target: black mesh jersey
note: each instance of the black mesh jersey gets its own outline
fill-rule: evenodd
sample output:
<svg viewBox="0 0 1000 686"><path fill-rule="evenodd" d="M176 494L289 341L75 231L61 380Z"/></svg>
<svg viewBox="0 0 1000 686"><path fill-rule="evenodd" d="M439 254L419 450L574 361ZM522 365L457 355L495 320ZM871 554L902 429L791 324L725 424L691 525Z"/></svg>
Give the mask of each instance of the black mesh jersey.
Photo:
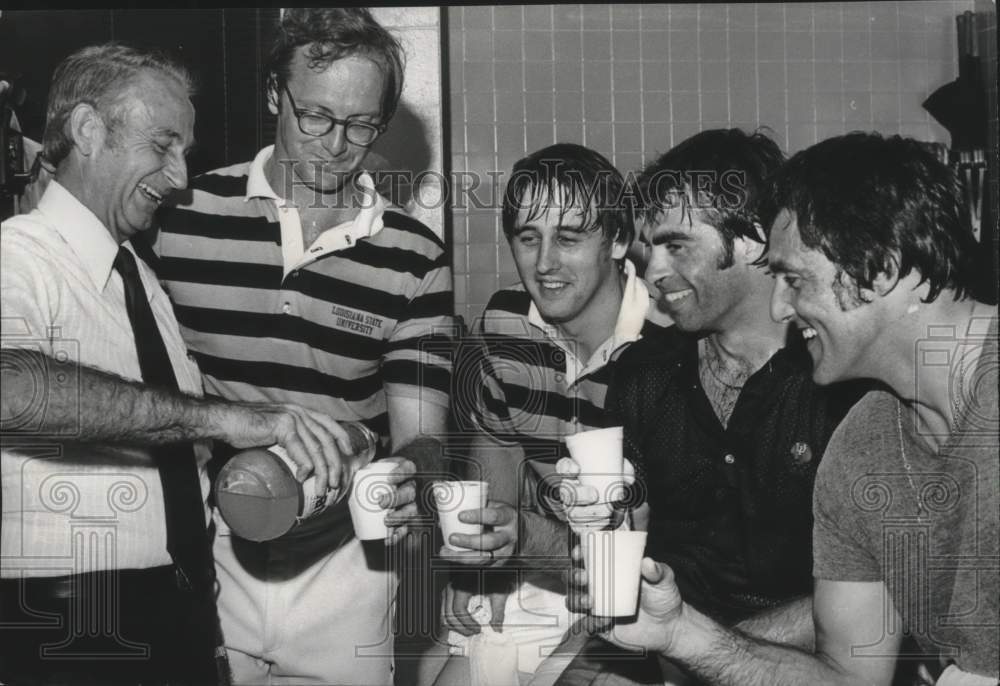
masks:
<svg viewBox="0 0 1000 686"><path fill-rule="evenodd" d="M811 591L812 488L817 466L831 433L861 392L857 383L820 387L811 382L811 361L800 337L779 351L747 381L725 429L716 416L698 378L697 337L671 328L637 342L621 356L606 400L610 418L624 425L626 457L636 465L640 485L651 508L647 555L672 566L685 601L722 622L733 622Z"/></svg>

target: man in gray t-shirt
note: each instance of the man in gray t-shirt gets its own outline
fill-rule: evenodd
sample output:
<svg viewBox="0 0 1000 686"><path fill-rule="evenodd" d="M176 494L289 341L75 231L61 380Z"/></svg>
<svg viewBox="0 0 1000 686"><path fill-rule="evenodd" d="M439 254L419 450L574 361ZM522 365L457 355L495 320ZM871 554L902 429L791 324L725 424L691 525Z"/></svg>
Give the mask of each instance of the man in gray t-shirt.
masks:
<svg viewBox="0 0 1000 686"><path fill-rule="evenodd" d="M920 659L925 683L995 686L998 675L1000 579L997 377L997 308L974 297L976 246L955 174L921 144L905 138L857 133L827 140L795 155L773 180L776 217L769 232L768 263L776 278L771 317L797 325L814 363L813 379L821 384L859 378L875 379L884 389L865 396L835 431L819 468L814 496L814 620L817 640L814 653L762 642L720 627L682 601L669 567L644 559L641 608L635 621L615 626L607 637L621 645L658 650L710 683L747 685L890 684L899 660Z"/></svg>

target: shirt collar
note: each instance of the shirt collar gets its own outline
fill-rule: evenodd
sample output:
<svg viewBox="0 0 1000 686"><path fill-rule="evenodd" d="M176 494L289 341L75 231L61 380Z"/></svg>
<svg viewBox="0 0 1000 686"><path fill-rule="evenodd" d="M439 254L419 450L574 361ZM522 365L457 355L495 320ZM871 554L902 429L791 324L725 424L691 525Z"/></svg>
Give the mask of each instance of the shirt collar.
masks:
<svg viewBox="0 0 1000 686"><path fill-rule="evenodd" d="M266 178L264 167L273 155L274 145L270 145L260 150L251 163L248 174L248 179L246 197L246 201L256 197L267 198L277 201L282 200L272 188Z"/></svg>
<svg viewBox="0 0 1000 686"><path fill-rule="evenodd" d="M97 290L103 291L108 282L119 247L112 237L108 228L99 220L97 216L69 191L54 179L47 186L36 210L45 215L47 221L59 234L77 256Z"/></svg>
<svg viewBox="0 0 1000 686"><path fill-rule="evenodd" d="M354 218L324 231L311 246L303 246L301 221L297 209L286 206L286 200L278 195L267 181L264 168L273 155L274 149L273 145L263 148L251 163L248 173L246 200L253 198L264 198L273 200L278 208L281 231L284 275L311 262L328 253L350 248L359 240L373 236L384 228L383 214L389 202L377 193L372 176L364 171L357 177L357 183L365 190L366 202Z"/></svg>
<svg viewBox="0 0 1000 686"><path fill-rule="evenodd" d="M567 368L567 385L571 384L576 379L592 372L606 364L620 348L639 339L649 310L652 305L647 288L642 280L638 278L635 266L629 259L624 259L626 279L621 303L612 335L595 350L590 359L584 365L576 359L573 351L566 349L562 336L556 327L544 321L533 300L529 305L528 320L530 324L543 331L546 337L568 353Z"/></svg>

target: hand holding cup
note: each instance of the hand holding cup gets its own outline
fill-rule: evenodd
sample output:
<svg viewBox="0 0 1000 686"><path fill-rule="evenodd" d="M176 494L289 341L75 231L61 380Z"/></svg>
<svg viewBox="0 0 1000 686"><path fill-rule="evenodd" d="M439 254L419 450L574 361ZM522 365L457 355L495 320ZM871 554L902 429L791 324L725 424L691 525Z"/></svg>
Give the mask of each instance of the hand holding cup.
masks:
<svg viewBox="0 0 1000 686"><path fill-rule="evenodd" d="M393 509L382 506L387 496L391 497L395 489L386 478L386 475L396 470L397 464L393 461L375 461L360 469L355 473L349 498L348 505L356 537L361 541L383 539L389 536L389 528L385 522L385 518Z"/></svg>
<svg viewBox="0 0 1000 686"><path fill-rule="evenodd" d="M625 482L624 476L625 462L623 455L623 428L619 426L581 432L565 437L565 443L570 455L579 468L578 478L583 485L597 489L597 503L609 503L621 500L624 496Z"/></svg>
<svg viewBox="0 0 1000 686"><path fill-rule="evenodd" d="M625 511L616 510L613 502L601 500L598 489L584 482L580 474L580 465L571 457L561 458L556 467L557 472L562 478L559 485L559 491L563 517L574 531L589 529L616 528L624 518ZM623 493L625 487L635 483L635 470L630 461L624 459L621 478L622 488L615 487L614 494Z"/></svg>
<svg viewBox="0 0 1000 686"><path fill-rule="evenodd" d="M445 547L455 551L468 550L472 548L450 542L452 535L481 536L483 532L483 523L479 517L470 514L460 519L460 513L485 509L488 502L489 483L482 481L438 481L433 484L433 493Z"/></svg>

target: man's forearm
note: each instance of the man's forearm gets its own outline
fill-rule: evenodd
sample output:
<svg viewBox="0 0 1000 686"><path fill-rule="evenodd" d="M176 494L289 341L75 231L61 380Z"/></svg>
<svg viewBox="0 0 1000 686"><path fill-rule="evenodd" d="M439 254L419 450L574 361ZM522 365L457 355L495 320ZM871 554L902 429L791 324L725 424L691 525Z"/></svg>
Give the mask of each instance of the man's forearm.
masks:
<svg viewBox="0 0 1000 686"><path fill-rule="evenodd" d="M751 637L774 643L794 646L811 652L815 645L815 637L812 596L810 595L789 602L776 608L759 613L737 624L734 628Z"/></svg>
<svg viewBox="0 0 1000 686"><path fill-rule="evenodd" d="M58 364L38 351L3 349L0 391L0 415L4 434L28 437L57 437L85 442L111 442L151 445L199 439L222 437L222 405L218 402L190 397L177 392L146 386L100 370L81 365ZM30 433L21 418L28 415L32 417Z"/></svg>
<svg viewBox="0 0 1000 686"><path fill-rule="evenodd" d="M518 557L521 563L535 569L544 569L559 573L566 570L570 567L571 532L568 526L564 523L538 513L521 509L519 513L520 523Z"/></svg>
<svg viewBox="0 0 1000 686"><path fill-rule="evenodd" d="M403 457L413 462L419 475L430 475L435 478L442 473L444 467L443 446L440 440L431 436L419 435L394 452L394 456Z"/></svg>
<svg viewBox="0 0 1000 686"><path fill-rule="evenodd" d="M776 644L724 628L685 604L683 610L684 618L675 633L676 639L665 652L665 656L680 663L704 681L717 686L800 686L805 683L814 686L847 686L853 683L849 676L815 654L790 646Z"/></svg>

